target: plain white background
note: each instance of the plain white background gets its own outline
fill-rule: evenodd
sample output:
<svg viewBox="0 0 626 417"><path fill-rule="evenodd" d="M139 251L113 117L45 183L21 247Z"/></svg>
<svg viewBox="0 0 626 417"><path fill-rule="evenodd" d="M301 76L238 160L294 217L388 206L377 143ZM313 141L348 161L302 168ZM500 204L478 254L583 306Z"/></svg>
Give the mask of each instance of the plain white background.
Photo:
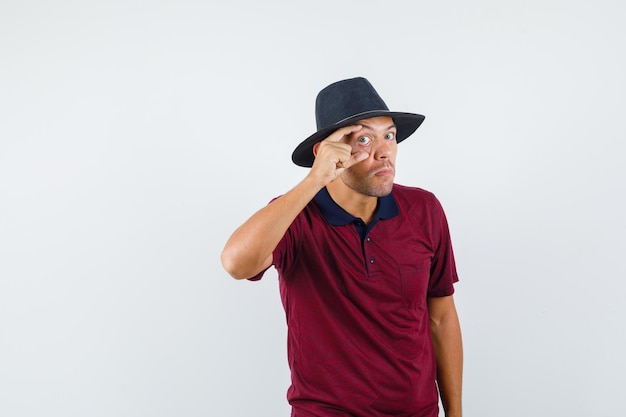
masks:
<svg viewBox="0 0 626 417"><path fill-rule="evenodd" d="M626 414L622 393L626 381L624 318L626 203L624 156L626 97L626 10L622 1L308 1L108 1L1 1L0 11L0 416L287 416L286 328L273 269L260 283L234 282L221 268L218 255L231 232L253 212L297 183L307 172L289 162L292 149L314 131L314 96L332 81L355 76L367 76L392 109L426 114L426 121L415 135L399 146L397 182L432 190L442 201L450 223L460 277L456 297L464 333L466 360L464 401L466 416L616 416Z"/></svg>

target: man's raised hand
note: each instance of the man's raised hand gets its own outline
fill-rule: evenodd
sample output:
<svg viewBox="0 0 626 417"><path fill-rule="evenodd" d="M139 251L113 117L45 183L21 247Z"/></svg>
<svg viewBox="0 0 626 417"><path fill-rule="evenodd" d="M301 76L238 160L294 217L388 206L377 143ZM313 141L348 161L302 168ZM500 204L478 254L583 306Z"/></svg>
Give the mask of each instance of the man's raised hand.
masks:
<svg viewBox="0 0 626 417"><path fill-rule="evenodd" d="M348 143L348 139L351 134L362 129L362 125L351 125L336 130L325 139L314 146L313 151L315 155L315 159L311 171L309 175L318 179L323 187L333 181L341 175L344 170L366 159L370 155L364 151L352 152L352 146Z"/></svg>

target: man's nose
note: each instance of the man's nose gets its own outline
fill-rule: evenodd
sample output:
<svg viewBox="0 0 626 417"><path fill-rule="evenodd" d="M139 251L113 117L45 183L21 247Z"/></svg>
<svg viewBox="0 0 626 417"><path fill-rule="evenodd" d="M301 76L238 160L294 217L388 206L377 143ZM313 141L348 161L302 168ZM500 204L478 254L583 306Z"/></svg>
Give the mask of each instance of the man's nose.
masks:
<svg viewBox="0 0 626 417"><path fill-rule="evenodd" d="M375 147L374 153L375 159L385 159L389 158L391 151L391 142L387 140L382 139L380 140L376 140L375 142L376 149Z"/></svg>

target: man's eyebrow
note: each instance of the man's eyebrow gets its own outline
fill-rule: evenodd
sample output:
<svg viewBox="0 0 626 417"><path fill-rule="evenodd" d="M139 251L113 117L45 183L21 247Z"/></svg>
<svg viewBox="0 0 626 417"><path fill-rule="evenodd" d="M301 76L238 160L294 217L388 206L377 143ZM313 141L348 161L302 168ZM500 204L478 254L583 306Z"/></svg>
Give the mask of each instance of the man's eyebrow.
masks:
<svg viewBox="0 0 626 417"><path fill-rule="evenodd" d="M359 125L362 126L362 127L370 130L374 130L372 127L364 123L355 123L355 125ZM384 130L389 130L393 128L396 128L396 126L397 125L393 124L389 126Z"/></svg>

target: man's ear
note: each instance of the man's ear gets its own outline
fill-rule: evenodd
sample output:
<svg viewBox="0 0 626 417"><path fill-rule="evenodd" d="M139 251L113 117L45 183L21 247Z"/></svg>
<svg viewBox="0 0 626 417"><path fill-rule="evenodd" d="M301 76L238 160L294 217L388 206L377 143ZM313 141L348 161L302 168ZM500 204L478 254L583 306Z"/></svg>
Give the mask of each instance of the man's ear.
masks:
<svg viewBox="0 0 626 417"><path fill-rule="evenodd" d="M312 149L313 153L313 154L316 158L317 154L317 152L321 142L318 142L314 144Z"/></svg>

